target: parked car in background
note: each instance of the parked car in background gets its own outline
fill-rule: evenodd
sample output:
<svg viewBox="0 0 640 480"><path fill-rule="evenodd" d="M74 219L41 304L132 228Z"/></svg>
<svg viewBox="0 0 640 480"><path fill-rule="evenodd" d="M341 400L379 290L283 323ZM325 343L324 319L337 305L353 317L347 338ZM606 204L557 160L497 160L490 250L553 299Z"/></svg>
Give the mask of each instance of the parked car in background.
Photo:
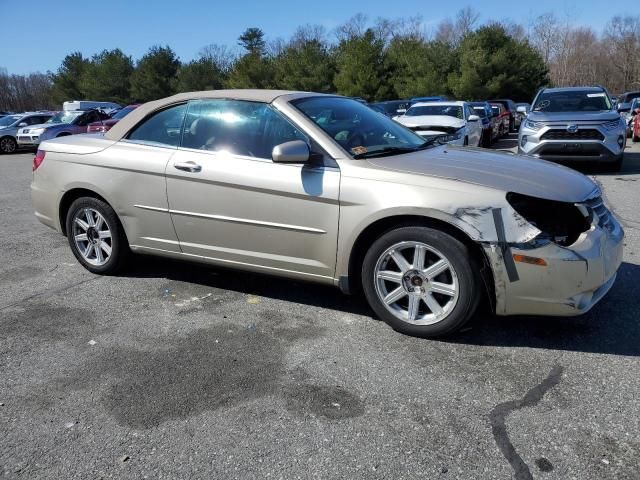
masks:
<svg viewBox="0 0 640 480"><path fill-rule="evenodd" d="M491 108L493 112L496 122L495 126L498 132L496 137L501 138L509 132L510 116L503 104L499 103L490 103Z"/></svg>
<svg viewBox="0 0 640 480"><path fill-rule="evenodd" d="M617 105L616 109L621 117L624 121L627 126L627 138L630 138L632 134L632 126L634 120L631 113L632 111L632 104L635 99L640 97L640 92L626 92L621 98L621 102Z"/></svg>
<svg viewBox="0 0 640 480"><path fill-rule="evenodd" d="M631 92L626 92L618 97L617 108L618 112L626 112L630 109L633 99L640 97L640 91L629 91Z"/></svg>
<svg viewBox="0 0 640 480"><path fill-rule="evenodd" d="M394 120L409 128L425 139L437 139L441 142L462 145L479 146L482 138L482 126L480 118L467 102L459 101L440 101L438 102L420 102L413 105L401 116L395 117Z"/></svg>
<svg viewBox="0 0 640 480"><path fill-rule="evenodd" d="M90 101L85 100L79 101L76 100L72 101L65 101L63 104L63 110L66 111L80 111L78 110L86 111L95 109L99 109L108 114L110 114L122 108L122 106L116 103L112 102L108 102Z"/></svg>
<svg viewBox="0 0 640 480"><path fill-rule="evenodd" d="M490 147L491 144L496 137L497 139L497 129L496 127L497 123L490 105L488 102L470 102L469 104L475 112L480 117L482 128L482 138L480 145L486 148Z"/></svg>
<svg viewBox="0 0 640 480"><path fill-rule="evenodd" d="M635 142L640 142L640 97L633 100L631 107L631 114L633 119L632 128L632 140L635 144Z"/></svg>
<svg viewBox="0 0 640 480"><path fill-rule="evenodd" d="M12 115L12 113L11 112L1 111L0 112L0 118L4 117L8 115Z"/></svg>
<svg viewBox="0 0 640 480"><path fill-rule="evenodd" d="M17 138L18 145L22 148L31 148L36 147L43 141L52 138L77 134L86 133L88 124L94 122L109 119L108 115L100 110L91 110L85 111L80 110L76 111L63 111L56 114L44 123L18 129Z"/></svg>
<svg viewBox="0 0 640 480"><path fill-rule="evenodd" d="M15 152L18 149L17 134L20 128L43 123L49 120L54 115L51 113L21 113L23 114L9 115L0 118L0 153L6 154Z"/></svg>
<svg viewBox="0 0 640 480"><path fill-rule="evenodd" d="M127 266L130 251L284 276L294 281L307 280L341 288L345 293L361 289L376 315L402 333L426 337L446 335L459 330L483 302L499 315L579 315L591 309L613 286L623 255L624 231L603 203L598 185L579 172L519 155L433 144L359 102L339 96L264 90L225 90L182 94L145 104L119 122L103 136L79 135L45 141L33 160L32 199L37 220L65 235L78 263L95 274L112 274ZM54 254L45 249L39 257ZM326 120L341 119L339 125Z"/></svg>
<svg viewBox="0 0 640 480"><path fill-rule="evenodd" d="M410 102L411 106L412 105L416 103L444 101L446 101L449 99L445 96L439 95L435 96L411 97Z"/></svg>
<svg viewBox="0 0 640 480"><path fill-rule="evenodd" d="M369 104L370 107L379 112L391 118L404 114L410 105L410 100L392 100L390 101L386 101L373 103Z"/></svg>
<svg viewBox="0 0 640 480"><path fill-rule="evenodd" d="M137 108L141 104L133 104L125 107L119 110L110 118L90 123L87 127L87 133L103 133L107 131L120 120Z"/></svg>
<svg viewBox="0 0 640 480"><path fill-rule="evenodd" d="M530 111L531 107L532 106L528 103L516 103L516 113L518 117L518 128L526 118Z"/></svg>
<svg viewBox="0 0 640 480"><path fill-rule="evenodd" d="M616 171L621 168L626 140L626 124L613 108L607 92L601 87L568 87L564 88L546 88L538 92L529 115L519 132L518 147L519 152L549 160L564 161L594 161L610 163Z"/></svg>
<svg viewBox="0 0 640 480"><path fill-rule="evenodd" d="M516 132L520 126L521 119L517 114L517 108L515 102L509 99L497 99L493 100L487 100L493 104L498 103L502 105L509 116L508 132Z"/></svg>

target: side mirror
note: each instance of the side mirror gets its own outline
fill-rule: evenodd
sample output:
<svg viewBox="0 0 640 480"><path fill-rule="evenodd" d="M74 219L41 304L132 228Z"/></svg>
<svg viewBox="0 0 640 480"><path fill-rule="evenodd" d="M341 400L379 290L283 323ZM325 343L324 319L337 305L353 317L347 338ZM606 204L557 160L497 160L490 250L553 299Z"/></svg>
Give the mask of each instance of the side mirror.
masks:
<svg viewBox="0 0 640 480"><path fill-rule="evenodd" d="M471 115L468 117L468 121L473 122L479 121L480 119L480 117L476 115Z"/></svg>
<svg viewBox="0 0 640 480"><path fill-rule="evenodd" d="M518 106L516 110L518 113L527 114L526 107L522 106Z"/></svg>
<svg viewBox="0 0 640 480"><path fill-rule="evenodd" d="M295 140L276 145L272 151L272 160L276 163L304 163L308 161L310 156L310 149L306 142L299 140Z"/></svg>
<svg viewBox="0 0 640 480"><path fill-rule="evenodd" d="M28 123L26 122L20 122L18 125L18 127L24 127L28 126Z"/></svg>

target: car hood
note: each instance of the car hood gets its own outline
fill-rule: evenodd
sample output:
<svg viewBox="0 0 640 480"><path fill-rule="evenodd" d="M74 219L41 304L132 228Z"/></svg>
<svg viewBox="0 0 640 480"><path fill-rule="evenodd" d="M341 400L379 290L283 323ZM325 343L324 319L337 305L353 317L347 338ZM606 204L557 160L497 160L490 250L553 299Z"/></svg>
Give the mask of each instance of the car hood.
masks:
<svg viewBox="0 0 640 480"><path fill-rule="evenodd" d="M541 112L531 111L527 116L527 120L538 122L605 122L615 120L619 118L619 114L614 111L586 112Z"/></svg>
<svg viewBox="0 0 640 480"><path fill-rule="evenodd" d="M426 115L424 116L404 116L398 117L397 121L402 124L409 127L423 126L436 127L440 126L461 128L465 125L465 121L448 115Z"/></svg>
<svg viewBox="0 0 640 480"><path fill-rule="evenodd" d="M595 195L597 190L596 184L583 174L566 167L532 157L503 152L492 152L485 149L448 145L401 155L377 158L366 160L374 167L416 174L450 179L500 190L506 192L515 192L539 198L566 202L580 202Z"/></svg>

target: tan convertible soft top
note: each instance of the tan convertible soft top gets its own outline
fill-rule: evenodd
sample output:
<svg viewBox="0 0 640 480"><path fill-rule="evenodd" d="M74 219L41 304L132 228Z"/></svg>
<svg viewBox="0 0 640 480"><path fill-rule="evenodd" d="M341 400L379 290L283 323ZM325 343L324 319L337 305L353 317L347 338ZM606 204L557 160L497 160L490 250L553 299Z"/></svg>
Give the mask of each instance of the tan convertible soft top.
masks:
<svg viewBox="0 0 640 480"><path fill-rule="evenodd" d="M284 95L299 94L303 94L307 92L301 92L282 90L238 89L230 89L228 90L217 90L194 92L181 93L170 97L146 103L137 108L117 123L105 134L105 138L116 141L118 141L124 137L130 129L149 114L154 111L170 105L196 99L219 98L223 98L271 103L277 98Z"/></svg>

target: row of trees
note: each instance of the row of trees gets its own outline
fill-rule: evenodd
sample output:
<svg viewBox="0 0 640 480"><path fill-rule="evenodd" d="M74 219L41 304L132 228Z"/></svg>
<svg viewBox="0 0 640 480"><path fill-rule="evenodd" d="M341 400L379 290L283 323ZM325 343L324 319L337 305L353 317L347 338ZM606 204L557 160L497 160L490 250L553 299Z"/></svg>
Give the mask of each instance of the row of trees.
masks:
<svg viewBox="0 0 640 480"><path fill-rule="evenodd" d="M182 64L169 46L153 46L136 64L119 49L104 51L87 60L79 52L68 55L52 78L54 99L59 102L71 98L95 98L122 103L151 100L184 91L224 88L274 88L323 92L335 92L350 96L359 96L369 101L435 94L446 94L461 98L486 98L492 96L507 96L522 99L529 99L538 87L547 82L547 68L538 52L524 39L513 38L502 24L490 24L469 32L461 38L426 38L420 31L405 24L381 22L367 27L364 17L357 17L339 31L338 42L328 43L325 31L317 26L302 27L287 41L266 42L264 33L259 28L249 28L239 38L240 54L222 46L212 45L202 50L195 60Z"/></svg>
<svg viewBox="0 0 640 480"><path fill-rule="evenodd" d="M528 102L539 87L547 84L558 85L603 84L616 93L640 86L640 17L614 17L600 36L590 28L576 27L550 13L536 17L528 27L508 21L478 25L479 15L469 6L452 18L442 22L428 35L420 18L368 21L364 15L357 15L329 35L321 26L301 26L289 40L278 39L268 42L260 28L248 28L238 39L239 49L214 44L202 49L196 59L183 64L169 46L154 46L136 62L119 49L105 50L88 59L78 52L69 54L55 73L19 76L0 73L0 109L16 110L55 107L70 99L92 99L125 103L146 101L185 91L225 88L276 88L336 93L362 97L369 101L439 94L468 99L502 97Z"/></svg>

